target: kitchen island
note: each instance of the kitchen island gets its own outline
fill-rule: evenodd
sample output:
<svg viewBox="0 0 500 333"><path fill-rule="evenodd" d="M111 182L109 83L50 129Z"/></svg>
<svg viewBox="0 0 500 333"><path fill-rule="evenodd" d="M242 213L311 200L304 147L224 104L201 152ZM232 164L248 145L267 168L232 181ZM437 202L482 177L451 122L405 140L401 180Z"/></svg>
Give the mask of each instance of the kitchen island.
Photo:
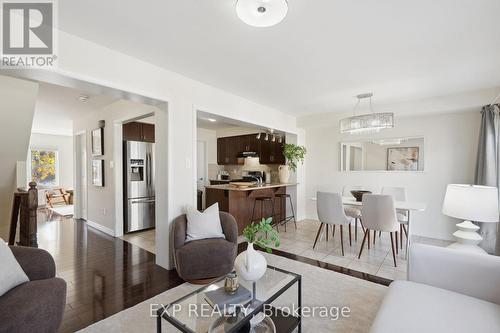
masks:
<svg viewBox="0 0 500 333"><path fill-rule="evenodd" d="M251 223L252 213L256 197L268 196L273 197L277 194L283 194L287 193L286 188L292 186L296 186L298 183L271 183L240 188L229 184L205 186L206 192L206 206L208 207L217 202L219 203L219 210L227 212L234 216L238 225L238 234L241 235L244 228ZM286 211L285 205L279 200L275 200L275 212L276 216L273 220L281 221L285 217ZM266 216L272 216L272 207L268 202L264 202L263 213ZM255 209L255 219L259 219L261 211L260 203L257 203Z"/></svg>

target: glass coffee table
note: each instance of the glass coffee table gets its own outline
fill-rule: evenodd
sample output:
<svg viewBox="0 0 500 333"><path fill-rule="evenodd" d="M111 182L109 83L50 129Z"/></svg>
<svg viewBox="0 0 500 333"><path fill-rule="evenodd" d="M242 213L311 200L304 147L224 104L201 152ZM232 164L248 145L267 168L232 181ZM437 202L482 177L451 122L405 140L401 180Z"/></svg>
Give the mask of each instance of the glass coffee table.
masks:
<svg viewBox="0 0 500 333"><path fill-rule="evenodd" d="M276 332L301 332L301 276L269 265L266 272L262 278L255 282L245 281L239 278L239 284L251 292L252 299L242 304L237 304L226 307L212 307L207 301L205 294L210 291L220 288L224 288L225 277L220 278L211 284L194 291L171 303L161 306L157 311L157 332L160 333L162 329L162 321L165 320L182 332L191 333L224 332L231 333L248 331L250 321L255 315L262 313L266 315L265 322L269 323L269 319L273 320L270 326L275 325ZM292 291L296 286L297 292Z"/></svg>

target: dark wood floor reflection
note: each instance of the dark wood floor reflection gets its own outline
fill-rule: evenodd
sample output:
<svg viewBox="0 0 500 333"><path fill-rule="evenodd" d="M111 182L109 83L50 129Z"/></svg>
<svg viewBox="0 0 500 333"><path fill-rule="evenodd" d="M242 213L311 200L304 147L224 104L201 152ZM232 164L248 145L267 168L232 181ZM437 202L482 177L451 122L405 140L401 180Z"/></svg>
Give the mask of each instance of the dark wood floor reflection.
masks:
<svg viewBox="0 0 500 333"><path fill-rule="evenodd" d="M85 221L51 215L41 210L39 214L38 239L39 247L49 251L55 259L57 271L57 275L66 280L67 284L67 303L64 317L60 332L72 332L80 329L183 283L175 271L168 271L155 264L155 255L120 239L111 237L87 225Z"/></svg>

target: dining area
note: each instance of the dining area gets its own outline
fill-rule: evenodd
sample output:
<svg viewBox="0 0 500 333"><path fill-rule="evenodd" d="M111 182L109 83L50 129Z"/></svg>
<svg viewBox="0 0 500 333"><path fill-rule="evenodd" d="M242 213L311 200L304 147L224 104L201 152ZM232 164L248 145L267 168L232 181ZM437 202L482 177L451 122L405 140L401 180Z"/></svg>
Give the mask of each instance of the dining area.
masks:
<svg viewBox="0 0 500 333"><path fill-rule="evenodd" d="M341 257L347 256L351 259L363 260L363 256L378 251L383 247L390 249L384 261L386 265L390 262L395 269L405 270L405 267L397 267L407 259L408 250L412 237L412 218L414 214L425 211L427 203L421 202L409 201L406 187L382 187L379 191L362 186L352 186L346 185L341 192L318 191L312 199L316 204L318 220L319 224L314 239L312 250L316 251L317 247L338 247L337 255Z"/></svg>

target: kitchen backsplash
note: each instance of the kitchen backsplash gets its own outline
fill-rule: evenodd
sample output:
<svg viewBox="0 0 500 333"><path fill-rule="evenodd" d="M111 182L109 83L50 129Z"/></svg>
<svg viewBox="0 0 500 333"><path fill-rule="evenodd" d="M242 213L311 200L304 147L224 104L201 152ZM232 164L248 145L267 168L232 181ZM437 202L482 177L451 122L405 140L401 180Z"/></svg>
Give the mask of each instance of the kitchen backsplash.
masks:
<svg viewBox="0 0 500 333"><path fill-rule="evenodd" d="M232 179L239 179L243 177L243 175L247 175L248 173L247 171L243 171L243 165L225 165L227 166L223 166L223 170L225 170L229 172L231 180ZM263 165L264 167L264 171L269 172L270 170L271 174L272 182L277 181L278 179L278 166L276 165L267 166L269 165Z"/></svg>
<svg viewBox="0 0 500 333"><path fill-rule="evenodd" d="M209 180L213 180L217 179L217 173L218 175L219 171L224 170L224 167L215 163L209 163L208 166L208 173L207 175Z"/></svg>
<svg viewBox="0 0 500 333"><path fill-rule="evenodd" d="M226 165L226 166L215 164L216 163L210 164L209 162L208 167L208 179L213 180L217 179L217 174L222 170L228 171L231 179L240 179L243 175L247 175L247 171L243 171L243 165ZM265 171L270 171L271 173L272 182L278 181L278 165L270 165L272 166L265 165Z"/></svg>

